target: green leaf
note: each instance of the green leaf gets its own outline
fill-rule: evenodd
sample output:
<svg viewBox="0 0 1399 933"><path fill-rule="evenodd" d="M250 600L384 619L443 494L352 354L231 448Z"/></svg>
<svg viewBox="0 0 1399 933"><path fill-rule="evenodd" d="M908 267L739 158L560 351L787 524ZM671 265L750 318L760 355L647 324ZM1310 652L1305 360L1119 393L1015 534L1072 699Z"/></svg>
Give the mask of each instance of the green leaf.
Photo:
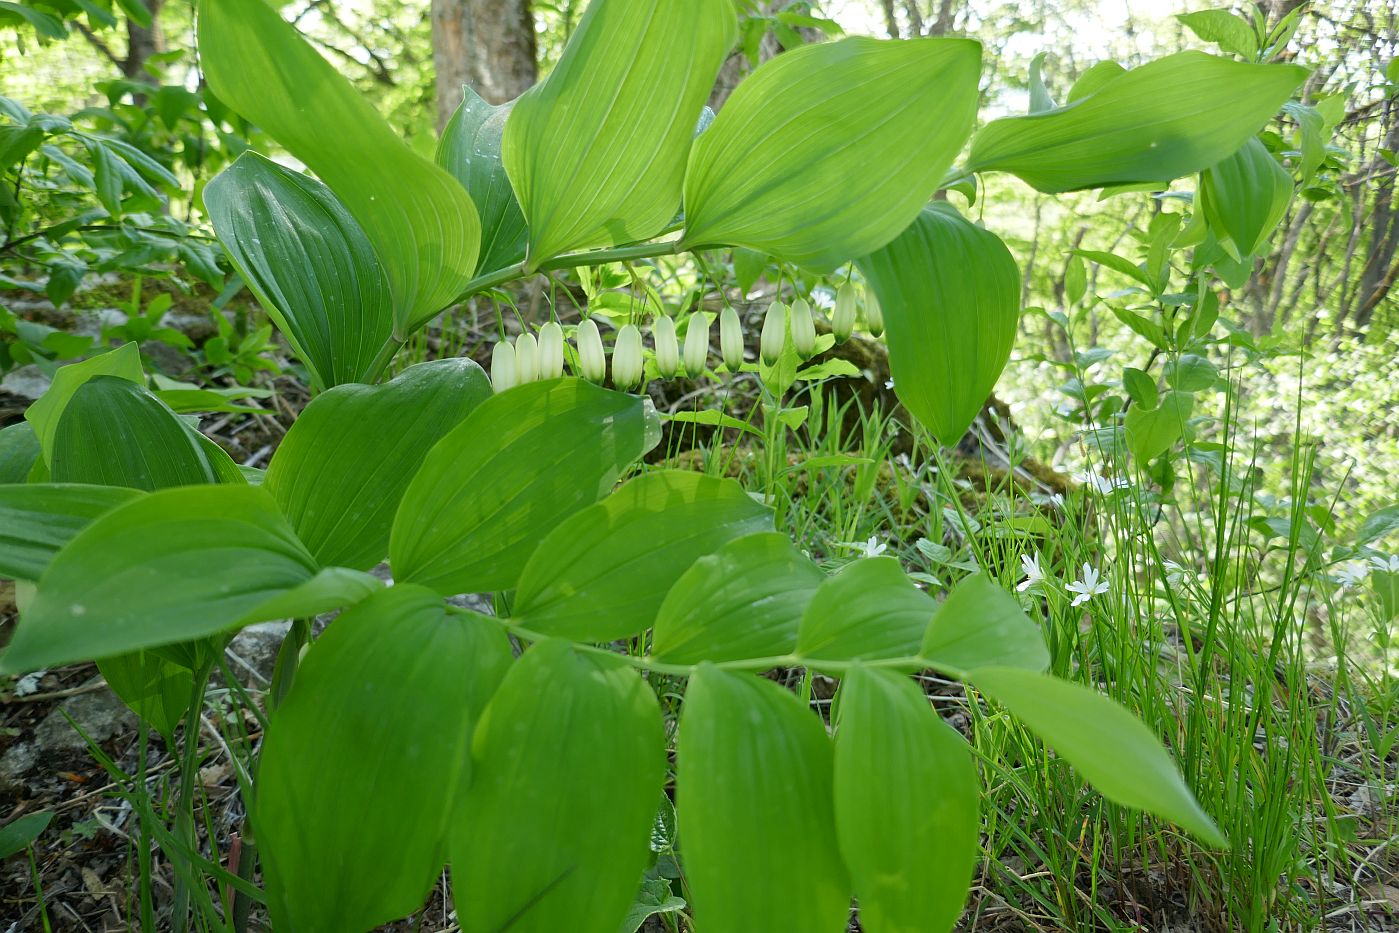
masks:
<svg viewBox="0 0 1399 933"><path fill-rule="evenodd" d="M1162 394L1158 407L1149 410L1136 406L1128 410L1124 419L1126 441L1129 450L1140 463L1144 464L1169 450L1182 435L1193 408L1194 396L1187 392L1171 391Z"/></svg>
<svg viewBox="0 0 1399 933"><path fill-rule="evenodd" d="M686 244L693 247L721 244L744 246L822 271L882 247L913 222L937 187L971 131L976 109L981 46L972 40L939 38L893 41L854 37L834 42L803 46L769 60L738 86L707 131L695 143L685 181Z"/></svg>
<svg viewBox="0 0 1399 933"><path fill-rule="evenodd" d="M822 583L808 606L801 623L796 654L814 661L913 657L917 655L926 628L936 609L935 601L911 582L897 560L891 557L874 557L855 561Z"/></svg>
<svg viewBox="0 0 1399 933"><path fill-rule="evenodd" d="M141 366L139 350L135 343L127 343L108 352L81 362L65 365L58 369L49 388L26 410L25 415L39 441L46 463L52 459L54 437L63 411L75 393L87 380L100 375L116 376L137 383L144 383L145 376Z"/></svg>
<svg viewBox="0 0 1399 933"><path fill-rule="evenodd" d="M933 711L927 698L908 677L855 665L842 682L835 739L834 772L835 815L841 854L852 878L862 929L871 933L931 933L952 930L964 906L978 856L980 786L968 743Z"/></svg>
<svg viewBox="0 0 1399 933"><path fill-rule="evenodd" d="M0 828L0 860L5 859L31 845L48 826L54 815L53 811L42 811L22 816Z"/></svg>
<svg viewBox="0 0 1399 933"><path fill-rule="evenodd" d="M393 299L395 337L403 339L413 324L430 318L456 298L475 270L481 227L471 199L453 176L414 152L379 115L365 97L263 0L200 0L198 30L200 61L210 86L222 102L264 129L329 186L369 238L387 277Z"/></svg>
<svg viewBox="0 0 1399 933"><path fill-rule="evenodd" d="M1254 137L1231 155L1202 172L1200 187L1202 206L1211 227L1221 236L1230 239L1241 256L1251 256L1263 249L1269 236L1282 219L1292 198L1293 182L1290 174L1277 161L1262 142Z"/></svg>
<svg viewBox="0 0 1399 933"><path fill-rule="evenodd" d="M1366 518L1357 534L1355 544L1359 546L1369 544L1382 539L1392 533L1399 530L1399 503L1380 508Z"/></svg>
<svg viewBox="0 0 1399 933"><path fill-rule="evenodd" d="M204 200L211 221L235 268L307 366L315 388L370 380L378 355L393 334L393 302L388 281L368 237L343 204L320 182L278 165L254 152L246 152L205 187Z"/></svg>
<svg viewBox="0 0 1399 933"><path fill-rule="evenodd" d="M257 621L311 615L353 603L381 584L372 577L345 570L328 570L318 577L315 561L298 540L268 494L257 486L185 486L151 493L109 511L76 535L50 562L40 580L37 593L0 664L5 672L25 671L199 638Z"/></svg>
<svg viewBox="0 0 1399 933"><path fill-rule="evenodd" d="M1227 842L1187 788L1174 763L1148 728L1118 703L1092 689L1040 673L995 667L973 671L970 680L979 690L1014 714L1066 759L1109 800L1171 820L1212 846L1223 846Z"/></svg>
<svg viewBox="0 0 1399 933"><path fill-rule="evenodd" d="M1249 59L1256 58L1258 51L1258 36L1250 23L1226 10L1206 10L1176 15L1176 19L1188 28L1203 41L1216 43L1223 51Z"/></svg>
<svg viewBox="0 0 1399 933"><path fill-rule="evenodd" d="M488 399L429 452L407 489L393 525L390 553L396 579L416 582L446 594L513 588L538 542L565 519L599 499L612 488L621 473L655 443L652 417L636 396L604 390L583 380L564 379L523 385Z"/></svg>
<svg viewBox="0 0 1399 933"><path fill-rule="evenodd" d="M20 422L0 429L0 484L20 484L26 482L35 466L41 460L42 452L36 433L29 422Z"/></svg>
<svg viewBox="0 0 1399 933"><path fill-rule="evenodd" d="M264 483L306 546L320 564L369 570L388 554L390 530L405 490L433 446L491 396L490 380L476 363L460 357L415 364L385 385L341 385L314 398L293 424L270 462Z"/></svg>
<svg viewBox="0 0 1399 933"><path fill-rule="evenodd" d="M1107 81L1093 91L1054 111L995 120L983 128L973 140L967 171L1009 171L1039 190L1050 193L1138 182L1165 182L1206 168L1233 153L1267 123L1308 75L1300 66L1245 64L1189 50L1154 61Z"/></svg>
<svg viewBox="0 0 1399 933"><path fill-rule="evenodd" d="M37 34L48 39L61 39L66 38L68 34L61 19L35 9L25 4L14 2L10 0L0 0L0 14L9 13L27 21L35 30Z"/></svg>
<svg viewBox="0 0 1399 933"><path fill-rule="evenodd" d="M219 482L219 476L196 432L141 385L116 376L96 376L84 382L72 396L59 419L49 460L53 482L124 486L148 491L182 485Z"/></svg>
<svg viewBox="0 0 1399 933"><path fill-rule="evenodd" d="M1024 612L1015 598L986 576L978 574L962 580L949 594L928 626L920 652L921 657L940 669L961 674L985 666L1000 666L1041 672L1049 666L1050 658L1041 630Z"/></svg>
<svg viewBox="0 0 1399 933"><path fill-rule="evenodd" d="M1071 87L1065 103L1070 104L1099 90L1113 80L1127 73L1127 69L1114 61L1107 60L1096 63L1083 72Z"/></svg>
<svg viewBox="0 0 1399 933"><path fill-rule="evenodd" d="M703 663L691 679L681 714L678 739L677 807L686 874L697 928L716 931L836 931L846 927L850 904L850 884L837 848L832 782L833 750L822 722L793 695L776 684L747 674L729 673Z"/></svg>
<svg viewBox="0 0 1399 933"><path fill-rule="evenodd" d="M673 893L670 882L663 878L649 878L643 882L641 889L633 901L617 933L637 933L648 918L655 915L677 913L687 906L684 900Z"/></svg>
<svg viewBox="0 0 1399 933"><path fill-rule="evenodd" d="M312 646L297 671L293 687L272 716L261 753L253 820L267 877L273 921L278 929L366 931L419 909L442 868L453 803L470 780L469 741L478 718L511 663L511 648L499 625L484 618L448 614L440 597L419 587L398 585L381 591L338 617Z"/></svg>
<svg viewBox="0 0 1399 933"><path fill-rule="evenodd" d="M524 217L505 170L501 155L503 130L513 102L494 106L483 100L468 86L464 86L462 103L443 129L436 153L436 162L461 182L479 211L482 231L478 275L505 268L524 259L528 235Z"/></svg>
<svg viewBox="0 0 1399 933"><path fill-rule="evenodd" d="M773 532L751 535L731 541L712 554L699 558L668 592L656 618L651 650L657 660L669 663L688 664L790 655L796 645L799 622L825 575L782 534Z"/></svg>
<svg viewBox="0 0 1399 933"><path fill-rule="evenodd" d="M169 743L173 744L175 731L188 709L193 696L194 674L190 669L150 651L136 651L99 660L98 667L109 687L130 708L153 727Z"/></svg>
<svg viewBox="0 0 1399 933"><path fill-rule="evenodd" d="M1155 379L1142 370L1131 367L1125 367L1123 371L1123 386L1129 396L1138 404L1147 409L1156 407L1159 400L1159 394Z"/></svg>
<svg viewBox="0 0 1399 933"><path fill-rule="evenodd" d="M54 554L97 517L140 495L136 490L114 486L32 484L28 485L0 485L0 576L32 581L37 581Z"/></svg>
<svg viewBox="0 0 1399 933"><path fill-rule="evenodd" d="M637 674L618 659L578 652L565 641L549 639L532 647L513 665L487 709L473 741L473 780L453 819L451 841L453 891L462 929L594 933L617 933L649 857L649 837L666 774L665 735L657 698Z"/></svg>
<svg viewBox="0 0 1399 933"><path fill-rule="evenodd" d="M927 207L907 229L884 248L857 261L879 299L886 328L891 373L899 399L946 446L957 442L980 412L1010 357L1019 318L1020 276L1014 259L999 237L967 221L944 203Z"/></svg>
<svg viewBox="0 0 1399 933"><path fill-rule="evenodd" d="M656 235L674 218L680 205L686 155L707 96L736 35L734 6L712 0L592 0L549 76L518 99L504 129L503 160L529 226L528 256L531 267L565 251L623 243Z"/></svg>
<svg viewBox="0 0 1399 933"><path fill-rule="evenodd" d="M1211 388L1218 378L1218 370L1209 360L1199 355L1186 353L1175 360L1169 361L1165 368L1165 380L1174 388L1188 392L1196 392Z"/></svg>
<svg viewBox="0 0 1399 933"><path fill-rule="evenodd" d="M773 528L772 512L755 502L737 482L681 471L655 471L629 481L603 501L585 508L556 526L533 553L520 576L514 608L515 620L529 630L579 640L608 641L636 634L653 623L667 592L695 561L733 539Z"/></svg>

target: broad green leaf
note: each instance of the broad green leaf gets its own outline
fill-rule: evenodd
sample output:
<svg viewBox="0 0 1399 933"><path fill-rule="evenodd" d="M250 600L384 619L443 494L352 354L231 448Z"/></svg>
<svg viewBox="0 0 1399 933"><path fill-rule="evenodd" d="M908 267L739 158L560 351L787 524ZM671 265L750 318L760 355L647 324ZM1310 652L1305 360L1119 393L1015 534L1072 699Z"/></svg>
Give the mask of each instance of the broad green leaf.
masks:
<svg viewBox="0 0 1399 933"><path fill-rule="evenodd" d="M822 271L882 247L913 221L938 186L971 131L976 110L981 46L971 40L938 38L892 41L855 37L790 50L762 65L733 92L710 128L696 140L685 181L686 243L693 247L721 244L744 246Z"/></svg>
<svg viewBox="0 0 1399 933"><path fill-rule="evenodd" d="M738 537L773 529L773 513L753 500L737 482L684 471L655 471L632 480L600 502L583 509L561 523L539 544L520 575L514 608L515 620L528 630L580 640L608 641L636 634L652 624L669 589L696 560Z"/></svg>
<svg viewBox="0 0 1399 933"><path fill-rule="evenodd" d="M664 878L648 878L643 883L641 889L634 899L617 933L637 933L649 917L660 914L672 914L684 910L687 905L684 899L675 895L668 880Z"/></svg>
<svg viewBox="0 0 1399 933"><path fill-rule="evenodd" d="M206 185L203 198L211 221L235 268L308 368L314 386L321 389L349 382L368 381L373 375L374 364L393 332L393 300L386 276L369 238L347 209L324 184L248 151Z"/></svg>
<svg viewBox="0 0 1399 933"><path fill-rule="evenodd" d="M1255 137L1251 139L1236 152L1202 172L1199 195L1209 224L1221 238L1227 237L1236 248L1239 255L1245 257L1258 253L1285 214L1293 192L1292 178L1270 153L1265 145Z"/></svg>
<svg viewBox="0 0 1399 933"><path fill-rule="evenodd" d="M103 659L98 662L98 667L109 687L124 703L152 726L169 743L173 743L175 731L189 708L193 696L194 674L190 668L149 651L135 651Z"/></svg>
<svg viewBox="0 0 1399 933"><path fill-rule="evenodd" d="M499 624L484 618L448 614L440 597L420 587L399 585L383 590L339 616L309 650L286 697L272 716L261 753L253 822L266 872L273 920L278 930L363 931L413 912L422 905L445 860L449 820L459 790L470 781L469 753L472 730L511 661L511 648Z"/></svg>
<svg viewBox="0 0 1399 933"><path fill-rule="evenodd" d="M473 780L451 822L452 882L459 919L463 930L509 930L521 933L617 933L649 857L649 837L666 772L666 736L655 695L636 672L615 658L580 652L563 640L547 640L532 647L513 665L483 715L472 746Z"/></svg>
<svg viewBox="0 0 1399 933"><path fill-rule="evenodd" d="M564 379L527 384L491 397L433 447L409 483L393 525L390 553L396 579L415 582L447 594L512 588L539 541L567 517L592 504L612 488L621 473L655 443L654 417L636 396L604 390L583 380Z"/></svg>
<svg viewBox="0 0 1399 933"><path fill-rule="evenodd" d="M686 159L699 117L719 70L735 39L735 7L719 0L592 0L549 76L518 99L504 127L503 160L529 226L528 263L533 267L562 252L644 239L662 231L679 209Z"/></svg>
<svg viewBox="0 0 1399 933"><path fill-rule="evenodd" d="M832 782L833 750L821 720L793 695L776 684L747 674L729 673L704 663L691 679L681 714L678 739L677 807L685 868L697 929L715 931L838 931L847 925L851 894L849 880L837 848Z"/></svg>
<svg viewBox="0 0 1399 933"><path fill-rule="evenodd" d="M891 557L874 557L855 561L821 584L802 618L796 651L798 655L816 662L861 659L913 657L917 655L927 627L937 607L932 597L917 588L903 571L898 561Z"/></svg>
<svg viewBox="0 0 1399 933"><path fill-rule="evenodd" d="M1199 355L1186 353L1180 356L1178 360L1172 360L1167 363L1164 374L1167 381L1173 388L1188 392L1198 392L1212 387L1218 378L1218 370L1209 360Z"/></svg>
<svg viewBox="0 0 1399 933"><path fill-rule="evenodd" d="M978 855L980 785L967 742L934 712L926 695L906 676L855 665L842 682L835 739L834 774L835 815L841 855L850 872L859 910L861 928L869 933L934 933L953 929L965 903Z"/></svg>
<svg viewBox="0 0 1399 933"><path fill-rule="evenodd" d="M481 226L469 195L451 175L412 150L379 115L365 97L263 0L200 0L198 42L201 64L210 86L222 102L269 133L329 186L369 238L387 277L393 300L395 338L406 338L411 326L432 316L457 298L476 267Z"/></svg>
<svg viewBox="0 0 1399 933"><path fill-rule="evenodd" d="M182 485L217 482L221 479L197 433L141 385L119 377L103 375L86 380L71 397L58 422L49 459L51 480L58 483L83 483L126 486L147 491Z"/></svg>
<svg viewBox="0 0 1399 933"><path fill-rule="evenodd" d="M478 274L485 274L519 262L524 258L528 236L524 218L501 159L502 133L513 102L494 106L483 100L468 86L464 86L462 103L443 129L436 153L436 162L460 182L471 197L479 213L482 228Z"/></svg>
<svg viewBox="0 0 1399 933"><path fill-rule="evenodd" d="M1222 847L1227 842L1194 798L1168 754L1144 724L1121 705L1094 690L1041 673L993 666L972 672L970 681L983 693L1005 707L1073 765L1106 798L1120 804L1141 809L1176 823L1208 844Z"/></svg>
<svg viewBox="0 0 1399 933"><path fill-rule="evenodd" d="M967 171L1005 171L1016 175L1037 189L1049 193L1140 182L1163 182L1202 170L1233 153L1266 124L1308 75L1300 66L1245 64L1191 50L1162 58L1106 81L1093 91L1054 111L997 119L984 127L973 140Z"/></svg>
<svg viewBox="0 0 1399 933"><path fill-rule="evenodd" d="M333 569L318 578L316 565L266 492L253 486L185 486L151 493L108 511L77 534L50 562L39 582L38 592L0 663L5 672L25 671L200 638L264 619L311 615L356 602L379 584L372 576Z"/></svg>
<svg viewBox="0 0 1399 933"><path fill-rule="evenodd" d="M1366 518L1357 533L1355 543L1358 547L1378 541L1399 530L1399 504L1392 504L1380 508Z"/></svg>
<svg viewBox="0 0 1399 933"><path fill-rule="evenodd" d="M61 415L76 391L89 379L102 375L116 376L143 385L145 377L141 365L139 351L135 343L127 343L108 352L81 362L66 365L58 368L49 389L25 411L25 415L39 441L46 462L52 459L54 438Z"/></svg>
<svg viewBox="0 0 1399 933"><path fill-rule="evenodd" d="M885 247L859 260L859 266L875 291L884 315L891 372L900 401L945 445L956 444L980 411L1009 359L1019 318L1020 276L1013 257L999 237L965 220L947 204L935 204L925 209L907 229Z"/></svg>
<svg viewBox="0 0 1399 933"><path fill-rule="evenodd" d="M988 577L978 574L960 582L939 607L927 629L920 653L922 658L943 670L960 674L986 666L1012 667L1032 671L1044 671L1051 660L1040 628L1025 614L1017 600Z"/></svg>
<svg viewBox="0 0 1399 933"><path fill-rule="evenodd" d="M655 659L669 663L687 664L782 656L793 652L802 615L825 576L784 534L773 532L752 535L733 540L714 553L700 558L685 572L666 595L656 619L651 651Z"/></svg>
<svg viewBox="0 0 1399 933"><path fill-rule="evenodd" d="M431 448L492 394L489 379L477 364L462 357L415 364L385 385L344 384L319 395L304 409L271 459L264 483L318 563L368 570L388 554L390 530L404 492Z"/></svg>
<svg viewBox="0 0 1399 933"><path fill-rule="evenodd" d="M1127 73L1127 69L1115 61L1105 60L1094 64L1084 71L1071 87L1065 103L1070 104L1099 90L1113 80Z"/></svg>
<svg viewBox="0 0 1399 933"><path fill-rule="evenodd" d="M1250 60L1258 54L1258 36L1251 24L1242 18L1226 10L1215 9L1175 15L1176 19L1188 28L1202 40L1215 43L1224 51Z"/></svg>
<svg viewBox="0 0 1399 933"><path fill-rule="evenodd" d="M37 581L54 554L79 532L99 516L141 494L137 491L126 487L86 485L29 484L25 485L0 485L0 576Z"/></svg>
<svg viewBox="0 0 1399 933"><path fill-rule="evenodd" d="M1128 410L1124 418L1125 436L1128 448L1138 461L1144 464L1169 450L1182 435L1193 408L1194 396L1188 392L1170 391L1162 394L1158 406L1150 410L1135 406Z"/></svg>
<svg viewBox="0 0 1399 933"><path fill-rule="evenodd" d="M54 815L53 811L41 811L22 816L0 828L0 861L21 851L34 842L48 826Z"/></svg>
<svg viewBox="0 0 1399 933"><path fill-rule="evenodd" d="M20 422L0 429L0 484L17 484L26 482L35 466L42 458L42 453L37 436L32 426L27 422Z"/></svg>

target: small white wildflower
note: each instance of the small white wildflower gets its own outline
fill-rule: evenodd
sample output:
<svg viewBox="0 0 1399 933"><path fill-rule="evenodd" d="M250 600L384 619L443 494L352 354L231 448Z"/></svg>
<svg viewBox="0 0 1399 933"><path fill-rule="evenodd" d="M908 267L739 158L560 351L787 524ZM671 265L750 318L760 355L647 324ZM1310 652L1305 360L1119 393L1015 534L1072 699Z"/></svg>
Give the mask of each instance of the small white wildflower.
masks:
<svg viewBox="0 0 1399 933"><path fill-rule="evenodd" d="M1022 569L1026 577L1016 588L1018 592L1024 592L1035 585L1044 581L1044 573L1040 565L1040 555L1037 551L1033 556L1022 554L1020 558Z"/></svg>
<svg viewBox="0 0 1399 933"><path fill-rule="evenodd" d="M1363 562L1349 562L1338 569L1332 578L1343 588L1360 584L1368 577L1371 568Z"/></svg>
<svg viewBox="0 0 1399 933"><path fill-rule="evenodd" d="M1381 572L1394 573L1399 573L1399 555L1386 558L1381 556L1374 556L1370 558L1370 562L1374 569Z"/></svg>
<svg viewBox="0 0 1399 933"><path fill-rule="evenodd" d="M1106 579L1101 579L1098 571L1085 562L1081 569L1081 579L1067 585L1068 591L1078 594L1072 601L1071 606L1078 606L1088 601L1094 597L1108 592L1109 585Z"/></svg>
<svg viewBox="0 0 1399 933"><path fill-rule="evenodd" d="M41 679L47 674L47 670L39 670L23 676L18 679L14 686L14 692L17 697L29 696L38 692Z"/></svg>
<svg viewBox="0 0 1399 933"><path fill-rule="evenodd" d="M841 546L861 552L861 556L867 558L881 556L887 549L887 545L883 543L875 536L871 536L866 542L840 542Z"/></svg>
<svg viewBox="0 0 1399 933"><path fill-rule="evenodd" d="M1166 571L1166 580L1169 585L1173 587L1180 587L1185 580L1187 571L1183 566L1176 562L1171 560L1164 560L1163 564Z"/></svg>
<svg viewBox="0 0 1399 933"><path fill-rule="evenodd" d="M895 382L893 378L889 378L884 384L885 390L894 390L895 386Z"/></svg>
<svg viewBox="0 0 1399 933"><path fill-rule="evenodd" d="M1130 481L1124 479L1105 477L1091 470L1087 470L1076 474L1074 478L1082 484L1091 488L1101 495L1108 495L1117 489L1130 487Z"/></svg>
<svg viewBox="0 0 1399 933"><path fill-rule="evenodd" d="M1048 496L1047 501L1055 509L1063 510L1065 505L1065 500L1063 495L1059 493L1053 493Z"/></svg>

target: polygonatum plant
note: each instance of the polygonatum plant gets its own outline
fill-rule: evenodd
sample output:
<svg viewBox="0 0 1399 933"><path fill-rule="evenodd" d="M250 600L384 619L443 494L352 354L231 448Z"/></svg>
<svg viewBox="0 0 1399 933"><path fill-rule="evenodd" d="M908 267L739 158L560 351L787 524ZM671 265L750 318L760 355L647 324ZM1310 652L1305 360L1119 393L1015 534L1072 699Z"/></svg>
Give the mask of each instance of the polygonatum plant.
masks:
<svg viewBox="0 0 1399 933"><path fill-rule="evenodd" d="M24 423L0 434L0 572L26 582L22 619L0 665L13 672L95 658L113 689L167 739L196 720L204 684L232 633L257 620L296 619L280 658L250 803L268 910L277 930L362 931L415 911L446 864L462 930L617 931L639 895L657 822L674 804L685 893L700 931L844 930L853 898L870 932L951 929L963 905L977 855L979 784L971 748L935 713L908 673L931 668L964 683L1042 736L1110 801L1156 813L1210 846L1225 843L1155 736L1121 706L1092 690L1045 675L1050 658L1037 625L986 573L970 575L939 599L915 586L892 557L864 557L829 576L774 527L773 512L730 479L638 466L660 437L656 415L640 397L565 375L500 390L469 360L426 361L380 381L401 344L449 305L540 271L739 246L823 273L854 262L878 296L900 399L937 439L954 442L975 416L1009 357L1019 311L1017 266L1000 238L933 196L985 172L1008 171L1044 192L1160 183L1209 169L1209 222L1247 250L1268 218L1236 187L1274 174L1228 167L1258 161L1253 139L1302 82L1302 69L1183 52L1133 70L1091 69L1062 106L991 121L974 135L981 49L968 39L841 39L787 52L754 70L715 116L703 104L736 33L731 0L593 0L550 76L513 103L493 108L471 94L445 131L435 164L419 156L264 0L201 0L198 41L209 86L229 107L268 132L316 177L248 152L206 187L205 204L226 253L303 362L316 393L263 471L238 466L148 389L133 346L65 367ZM841 682L830 723L761 672L805 667ZM656 690L683 684L676 734L668 738ZM458 607L452 596L494 593L495 616ZM311 617L340 612L314 640ZM392 584L368 573L387 558Z"/></svg>

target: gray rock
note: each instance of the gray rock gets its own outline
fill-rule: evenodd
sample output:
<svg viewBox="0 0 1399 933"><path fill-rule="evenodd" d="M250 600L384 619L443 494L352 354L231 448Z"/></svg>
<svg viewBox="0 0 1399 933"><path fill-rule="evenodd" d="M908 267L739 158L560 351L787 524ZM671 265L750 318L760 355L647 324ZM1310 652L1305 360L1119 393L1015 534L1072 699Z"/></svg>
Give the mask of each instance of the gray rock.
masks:
<svg viewBox="0 0 1399 933"><path fill-rule="evenodd" d="M67 713L92 743L102 744L119 735L134 732L137 727L136 716L109 690L104 687L67 698L41 721L31 736L12 747L0 759L0 793L11 793L19 787L30 783L48 769L62 767L76 758L85 759L88 754L88 743L63 714ZM86 686L95 683L99 678L93 678Z"/></svg>
<svg viewBox="0 0 1399 933"><path fill-rule="evenodd" d="M19 367L6 374L0 382L0 388L12 394L32 401L39 398L49 387L52 380L33 364Z"/></svg>

